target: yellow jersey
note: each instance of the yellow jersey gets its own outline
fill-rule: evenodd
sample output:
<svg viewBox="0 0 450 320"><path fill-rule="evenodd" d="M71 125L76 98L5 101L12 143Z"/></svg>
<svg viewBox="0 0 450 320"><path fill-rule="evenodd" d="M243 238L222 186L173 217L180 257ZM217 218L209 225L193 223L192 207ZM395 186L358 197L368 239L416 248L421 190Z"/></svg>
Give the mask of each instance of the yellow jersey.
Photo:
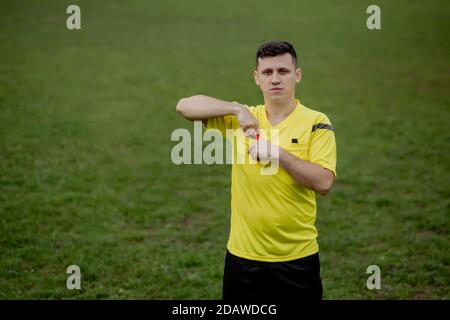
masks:
<svg viewBox="0 0 450 320"><path fill-rule="evenodd" d="M319 248L316 238L318 234L315 226L317 205L314 191L301 185L280 166L275 174L263 175L260 170L263 163L238 163L233 160L232 169L231 196L231 226L227 248L234 255L251 260L272 262L287 261L305 257L318 252ZM264 104L251 107L246 106L259 122L260 129L267 132L266 139L272 142L275 134L279 146L299 158L319 165L330 170L336 175L336 146L334 130L328 117L324 114L305 107L296 98L296 107L292 113L276 126L272 126L268 119ZM230 137L235 140L244 135L235 116L228 115L207 119L206 129L218 129L226 137L226 129L234 129L237 133ZM249 138L245 138L245 150L239 151L233 142L233 159L244 151L248 157L248 146L252 143Z"/></svg>

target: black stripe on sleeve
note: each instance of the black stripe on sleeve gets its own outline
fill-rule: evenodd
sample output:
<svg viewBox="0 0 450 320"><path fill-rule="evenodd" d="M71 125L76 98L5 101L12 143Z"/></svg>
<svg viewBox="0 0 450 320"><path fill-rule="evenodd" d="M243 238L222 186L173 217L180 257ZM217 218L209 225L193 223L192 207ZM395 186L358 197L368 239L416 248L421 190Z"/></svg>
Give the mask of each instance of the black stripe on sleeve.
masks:
<svg viewBox="0 0 450 320"><path fill-rule="evenodd" d="M319 123L314 125L313 124L312 131L313 132L318 129L324 129L334 131L333 127L331 126L333 125L323 123Z"/></svg>

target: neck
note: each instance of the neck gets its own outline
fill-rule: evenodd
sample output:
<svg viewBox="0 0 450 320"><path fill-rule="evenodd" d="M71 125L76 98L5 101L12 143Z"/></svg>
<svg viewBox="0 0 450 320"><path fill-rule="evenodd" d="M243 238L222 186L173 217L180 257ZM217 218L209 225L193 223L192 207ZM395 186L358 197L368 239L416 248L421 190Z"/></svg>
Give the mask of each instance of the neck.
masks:
<svg viewBox="0 0 450 320"><path fill-rule="evenodd" d="M265 99L265 107L268 118L274 122L279 122L291 114L296 107L296 102L294 97L290 97L290 98L285 100L279 101L272 101L269 99Z"/></svg>

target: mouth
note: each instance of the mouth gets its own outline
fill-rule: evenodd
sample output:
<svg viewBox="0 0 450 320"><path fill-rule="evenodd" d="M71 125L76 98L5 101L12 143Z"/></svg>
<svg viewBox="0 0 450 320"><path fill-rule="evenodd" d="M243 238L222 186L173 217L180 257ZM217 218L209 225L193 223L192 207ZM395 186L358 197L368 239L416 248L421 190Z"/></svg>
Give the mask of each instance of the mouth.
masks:
<svg viewBox="0 0 450 320"><path fill-rule="evenodd" d="M275 87L277 88L272 88L271 87L270 92L275 93L280 93L284 90L281 88Z"/></svg>

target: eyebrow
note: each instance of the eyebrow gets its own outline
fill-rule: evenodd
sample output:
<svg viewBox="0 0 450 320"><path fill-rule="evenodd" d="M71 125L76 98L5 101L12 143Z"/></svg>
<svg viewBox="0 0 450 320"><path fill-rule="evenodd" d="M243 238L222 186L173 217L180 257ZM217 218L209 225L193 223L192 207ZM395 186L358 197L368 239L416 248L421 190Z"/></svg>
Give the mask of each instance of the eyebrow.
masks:
<svg viewBox="0 0 450 320"><path fill-rule="evenodd" d="M285 70L288 71L292 71L288 68L284 67L279 67L281 68L274 68L277 69L279 71ZM272 71L275 69L273 68L265 68L260 72Z"/></svg>

